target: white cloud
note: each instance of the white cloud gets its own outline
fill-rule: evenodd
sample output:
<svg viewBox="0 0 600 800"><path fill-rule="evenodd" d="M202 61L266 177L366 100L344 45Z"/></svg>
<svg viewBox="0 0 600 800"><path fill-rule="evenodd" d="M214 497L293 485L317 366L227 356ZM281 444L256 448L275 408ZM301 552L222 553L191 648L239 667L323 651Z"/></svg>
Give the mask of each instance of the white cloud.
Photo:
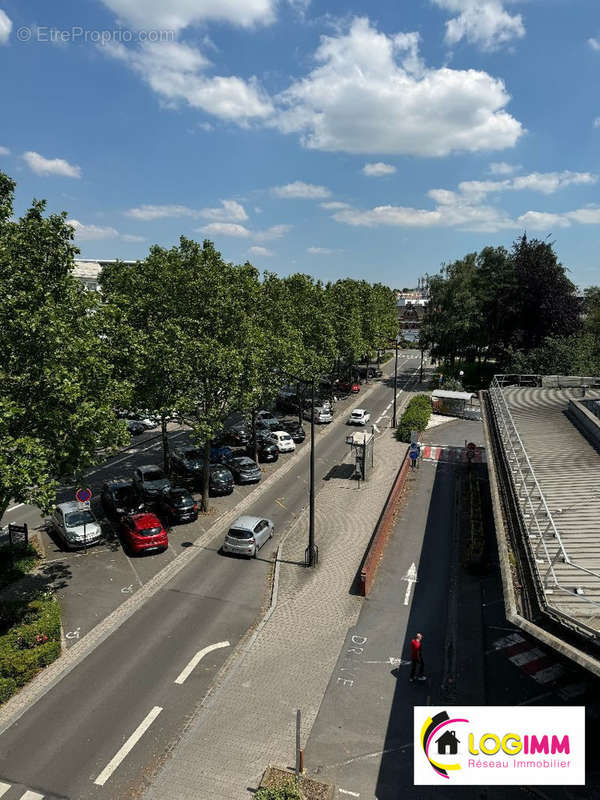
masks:
<svg viewBox="0 0 600 800"><path fill-rule="evenodd" d="M529 211L518 217L518 222L525 228L532 230L545 230L551 228L556 228L569 227L571 222L563 215L559 214L533 211Z"/></svg>
<svg viewBox="0 0 600 800"><path fill-rule="evenodd" d="M248 252L253 255L258 256L265 257L269 257L274 255L273 251L261 246L251 246Z"/></svg>
<svg viewBox="0 0 600 800"><path fill-rule="evenodd" d="M566 213L567 218L581 224L600 224L600 207L587 207Z"/></svg>
<svg viewBox="0 0 600 800"><path fill-rule="evenodd" d="M588 39L588 43L592 49L596 51L600 51L600 40L597 38L592 37Z"/></svg>
<svg viewBox="0 0 600 800"><path fill-rule="evenodd" d="M315 255L330 255L340 251L336 249L312 246L307 248L307 253Z"/></svg>
<svg viewBox="0 0 600 800"><path fill-rule="evenodd" d="M66 160L60 158L48 159L33 151L28 151L23 154L24 159L32 171L39 175L56 175L73 178L81 178L81 170L79 166L69 164Z"/></svg>
<svg viewBox="0 0 600 800"><path fill-rule="evenodd" d="M347 208L350 208L350 204L345 202L335 201L331 201L329 202L325 202L318 204L323 208L327 210L339 210Z"/></svg>
<svg viewBox="0 0 600 800"><path fill-rule="evenodd" d="M521 191L526 190L540 192L544 194L551 194L570 185L594 184L598 181L598 176L587 172L579 173L568 171L547 173L534 173L500 181L464 181L459 184L459 189L463 195L468 195L473 199L477 198L481 199L490 193L508 191Z"/></svg>
<svg viewBox="0 0 600 800"><path fill-rule="evenodd" d="M189 26L196 25L208 20L224 21L247 28L257 24L269 24L275 20L276 0L171 0L167 3L162 0L103 0L104 4L116 14L119 19L137 28L170 30L177 32Z"/></svg>
<svg viewBox="0 0 600 800"><path fill-rule="evenodd" d="M145 42L137 48L128 48L118 43L103 46L102 52L125 63L145 80L154 91L170 103L185 102L190 106L245 127L250 120L268 117L273 111L272 103L253 76L246 80L233 76L205 76L204 71L210 67L210 63L200 51L189 45L175 41L171 42Z"/></svg>
<svg viewBox="0 0 600 800"><path fill-rule="evenodd" d="M13 26L13 24L11 20L5 12L0 8L0 45L7 43Z"/></svg>
<svg viewBox="0 0 600 800"><path fill-rule="evenodd" d="M2 146L0 146L0 156L3 156L10 155L10 151L11 152L9 148Z"/></svg>
<svg viewBox="0 0 600 800"><path fill-rule="evenodd" d="M75 229L75 238L81 241L87 241L107 239L119 238L119 233L114 227L104 227L93 225L86 225L75 219L69 219L67 223Z"/></svg>
<svg viewBox="0 0 600 800"><path fill-rule="evenodd" d="M336 36L323 36L315 55L317 66L305 77L294 82L275 99L281 107L277 116L266 124L276 125L283 133L299 133L304 146L314 149L355 153L402 154L425 156L444 156L452 152L502 149L513 146L523 133L522 125L503 109L510 99L502 81L478 70L426 69L416 55L417 34L400 34L389 36L376 30L365 17L352 20L349 31Z"/></svg>
<svg viewBox="0 0 600 800"><path fill-rule="evenodd" d="M208 235L229 236L239 238L246 238L252 235L250 230L240 224L223 222L214 222L198 229L198 231Z"/></svg>
<svg viewBox="0 0 600 800"><path fill-rule="evenodd" d="M280 224L278 225L272 226L264 230L255 232L253 237L258 241L270 241L281 238L292 229L292 226L287 224Z"/></svg>
<svg viewBox="0 0 600 800"><path fill-rule="evenodd" d="M271 189L275 195L281 198L300 198L317 199L329 197L331 194L330 190L323 186L316 185L305 183L301 181L295 181L295 182Z"/></svg>
<svg viewBox="0 0 600 800"><path fill-rule="evenodd" d="M463 39L486 50L493 50L514 39L521 38L526 34L521 15L510 15L505 9L501 0L432 0L439 7L458 15L447 21L445 38L450 47Z"/></svg>
<svg viewBox="0 0 600 800"><path fill-rule="evenodd" d="M366 163L362 169L363 174L372 177L377 177L392 174L396 172L396 167L382 162L377 162L373 163Z"/></svg>
<svg viewBox="0 0 600 800"><path fill-rule="evenodd" d="M202 209L199 213L203 217L217 221L246 221L248 216L243 206L235 200L221 200L222 208L208 208Z"/></svg>
<svg viewBox="0 0 600 800"><path fill-rule="evenodd" d="M493 175L508 175L512 174L520 168L519 166L507 163L508 162L492 162L489 166L489 172Z"/></svg>
<svg viewBox="0 0 600 800"><path fill-rule="evenodd" d="M130 234L121 234L120 238L124 241L129 242L142 242L146 241L146 238L142 236Z"/></svg>
<svg viewBox="0 0 600 800"><path fill-rule="evenodd" d="M125 215L141 221L151 221L162 218L174 218L191 217L196 218L201 216L201 212L182 205L142 205L142 206L130 209L125 212Z"/></svg>

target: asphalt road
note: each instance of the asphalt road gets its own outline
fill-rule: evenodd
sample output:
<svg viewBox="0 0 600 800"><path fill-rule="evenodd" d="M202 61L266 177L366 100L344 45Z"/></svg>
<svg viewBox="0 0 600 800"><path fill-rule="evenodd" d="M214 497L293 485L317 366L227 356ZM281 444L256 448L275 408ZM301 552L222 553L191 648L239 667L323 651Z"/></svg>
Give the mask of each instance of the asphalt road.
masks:
<svg viewBox="0 0 600 800"><path fill-rule="evenodd" d="M8 788L2 800L19 799L26 789L47 798L135 798L158 767L234 647L259 616L266 599L265 590L272 557L278 541L307 503L308 460L297 456L299 463L272 486L262 492L246 513L269 516L275 523L276 535L261 557L251 562L218 554L218 541L199 551L195 559L54 687L0 737L0 793L3 782ZM348 456L344 438L347 429L341 426L317 443L317 485ZM388 413L392 394L389 383L381 382L370 395L368 405L373 421ZM222 644L199 661L182 683L174 683L193 657L208 646ZM418 360L404 357L398 364L404 379L418 367ZM248 676L248 692L252 691L252 676ZM136 730L139 738L129 740Z"/></svg>

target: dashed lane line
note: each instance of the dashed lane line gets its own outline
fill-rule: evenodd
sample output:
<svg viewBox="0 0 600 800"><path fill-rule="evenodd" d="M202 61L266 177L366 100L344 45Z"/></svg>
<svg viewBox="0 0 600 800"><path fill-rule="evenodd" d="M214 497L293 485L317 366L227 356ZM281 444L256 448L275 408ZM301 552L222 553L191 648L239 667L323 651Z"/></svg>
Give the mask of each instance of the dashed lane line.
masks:
<svg viewBox="0 0 600 800"><path fill-rule="evenodd" d="M125 758L141 738L150 726L162 711L161 707L155 706L140 724L94 781L96 785L103 786Z"/></svg>
<svg viewBox="0 0 600 800"><path fill-rule="evenodd" d="M0 782L0 797L2 797L11 787L11 785L6 783Z"/></svg>
<svg viewBox="0 0 600 800"><path fill-rule="evenodd" d="M206 647L201 650L192 658L188 664L174 681L175 684L182 685L191 673L204 657L204 656L213 651L218 649L231 646L229 641L223 641Z"/></svg>

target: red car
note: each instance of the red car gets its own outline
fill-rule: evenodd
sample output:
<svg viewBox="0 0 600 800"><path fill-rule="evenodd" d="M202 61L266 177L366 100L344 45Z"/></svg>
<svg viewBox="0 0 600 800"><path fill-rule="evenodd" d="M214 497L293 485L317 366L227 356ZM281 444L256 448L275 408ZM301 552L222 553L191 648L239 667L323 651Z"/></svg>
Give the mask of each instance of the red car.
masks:
<svg viewBox="0 0 600 800"><path fill-rule="evenodd" d="M121 528L128 548L133 554L152 550L165 550L168 546L168 535L159 518L153 513L143 512L138 514L127 515L121 518Z"/></svg>
<svg viewBox="0 0 600 800"><path fill-rule="evenodd" d="M339 389L344 392L352 393L356 393L360 392L360 386L358 382L354 381L340 381L338 384Z"/></svg>

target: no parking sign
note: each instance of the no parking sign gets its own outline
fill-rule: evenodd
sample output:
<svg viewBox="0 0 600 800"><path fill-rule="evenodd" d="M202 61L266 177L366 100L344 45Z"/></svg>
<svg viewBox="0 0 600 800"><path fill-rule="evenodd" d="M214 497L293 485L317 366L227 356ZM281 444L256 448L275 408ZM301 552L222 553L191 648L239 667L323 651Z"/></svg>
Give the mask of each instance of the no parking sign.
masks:
<svg viewBox="0 0 600 800"><path fill-rule="evenodd" d="M79 504L82 510L89 510L90 506L90 502L92 497L92 493L91 489L87 488L78 488L75 494L75 497Z"/></svg>

